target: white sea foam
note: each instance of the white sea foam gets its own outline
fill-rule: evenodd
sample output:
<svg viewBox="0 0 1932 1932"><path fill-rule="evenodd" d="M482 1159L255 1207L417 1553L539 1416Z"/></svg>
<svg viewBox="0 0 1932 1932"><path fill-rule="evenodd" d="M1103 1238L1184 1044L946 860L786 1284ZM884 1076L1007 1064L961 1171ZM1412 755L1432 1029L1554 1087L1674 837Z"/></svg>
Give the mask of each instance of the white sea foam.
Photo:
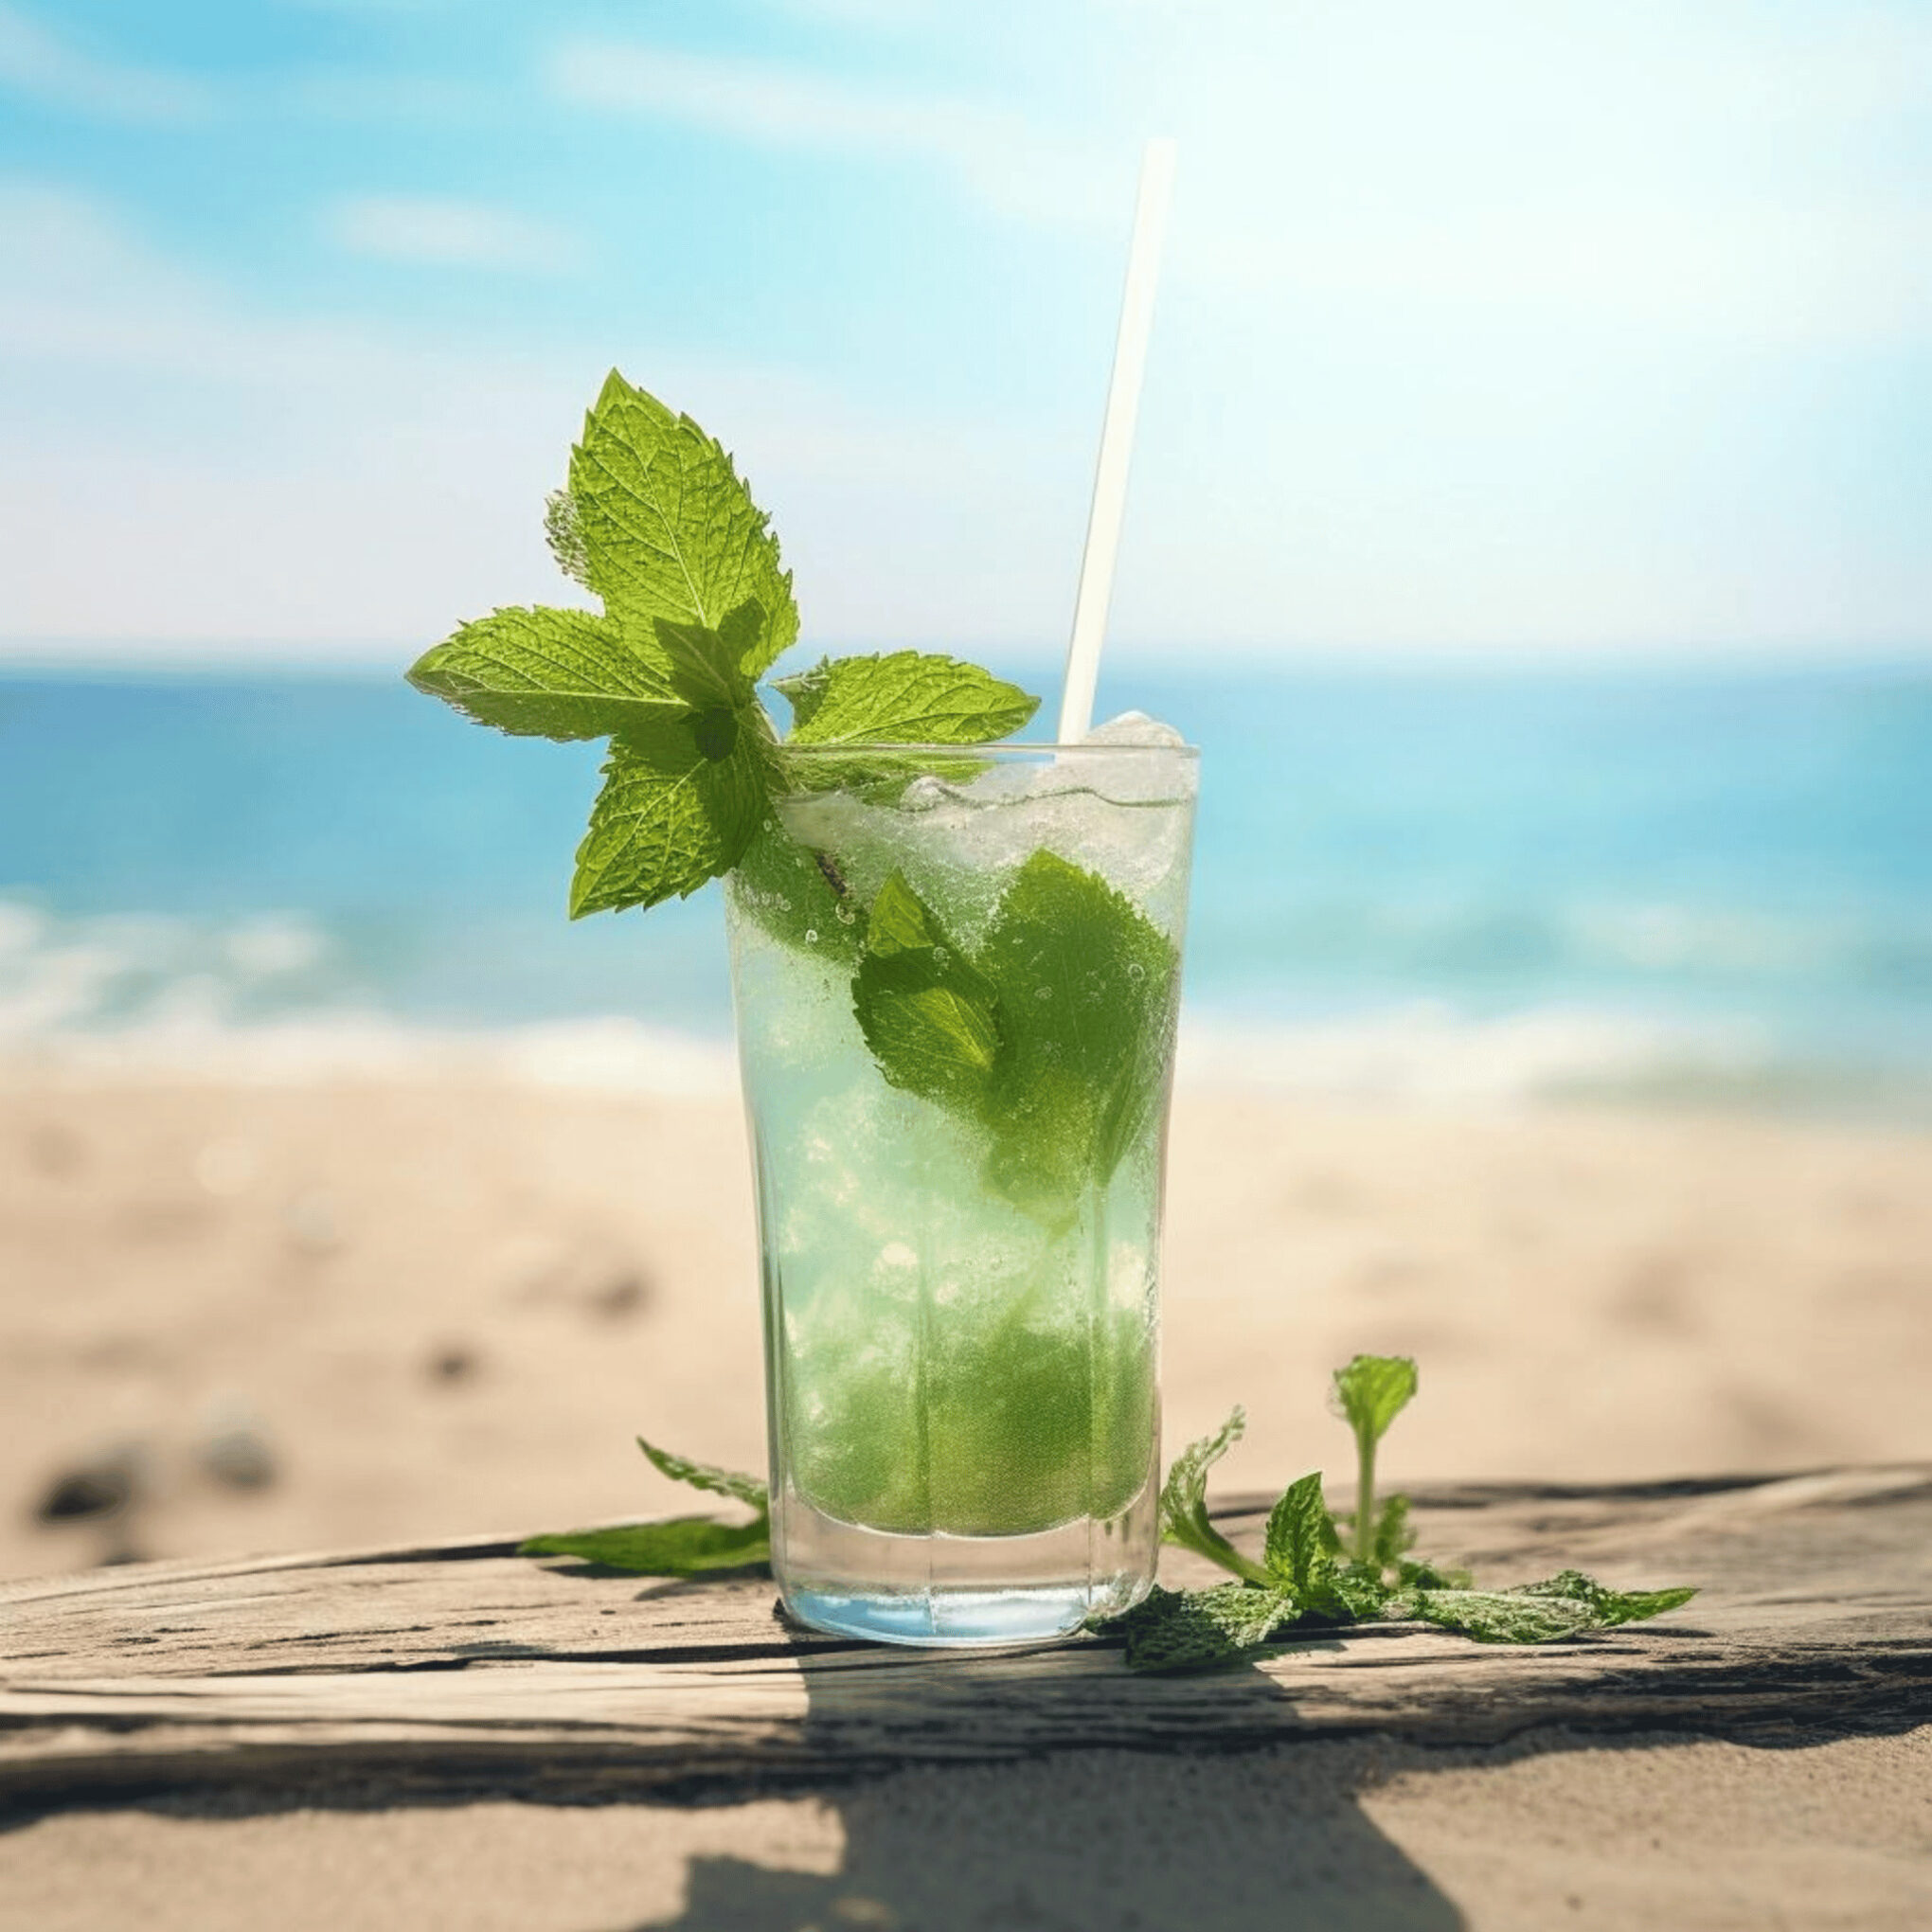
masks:
<svg viewBox="0 0 1932 1932"><path fill-rule="evenodd" d="M32 906L0 901L0 1067L79 1083L151 1081L271 1085L335 1081L487 1080L569 1090L725 1097L736 1090L736 1054L728 1039L615 1013L490 1027L424 1023L330 991L331 938L315 921L290 913L222 922L143 917L55 918ZM1183 1012L1178 1074L1183 1087L1442 1106L1506 1105L1579 1097L1780 1107L1793 1102L1922 1118L1929 1101L1914 1065L1883 1066L1798 1055L1790 1043L1749 1022L1663 1020L1587 1004L1548 1002L1482 1017L1437 1001L1400 1001L1361 1012L1284 1022L1250 1009L1235 1012L1190 999Z"/></svg>
<svg viewBox="0 0 1932 1932"><path fill-rule="evenodd" d="M571 1089L707 1095L735 1090L735 1056L728 1043L618 1015L468 1029L406 1021L373 1006L313 998L311 980L331 956L329 936L311 920L293 914L261 915L228 922L119 915L59 921L22 904L0 902L0 1061L72 1082L155 1080L267 1085L349 1080L481 1078Z"/></svg>
<svg viewBox="0 0 1932 1932"><path fill-rule="evenodd" d="M1285 1026L1231 1025L1209 1015L1183 1017L1176 1077L1187 1087L1256 1089L1297 1096L1448 1105L1494 1105L1583 1096L1603 1098L1743 1092L1774 1079L1777 1060L1768 1042L1750 1026L1677 1026L1584 1008L1550 1006L1488 1018L1462 1016L1440 1002L1413 1002L1354 1015Z"/></svg>

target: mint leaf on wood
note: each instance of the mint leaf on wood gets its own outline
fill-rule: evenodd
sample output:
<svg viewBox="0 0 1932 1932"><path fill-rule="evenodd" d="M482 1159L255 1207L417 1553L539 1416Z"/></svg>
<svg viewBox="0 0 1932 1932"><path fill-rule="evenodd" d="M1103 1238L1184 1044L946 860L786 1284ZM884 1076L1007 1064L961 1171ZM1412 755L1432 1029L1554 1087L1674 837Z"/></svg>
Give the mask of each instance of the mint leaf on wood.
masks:
<svg viewBox="0 0 1932 1932"><path fill-rule="evenodd" d="M1486 1643L1540 1643L1648 1619L1683 1604L1696 1595L1695 1588L1680 1587L1632 1593L1614 1591L1581 1572L1569 1569L1547 1581L1491 1591L1470 1589L1425 1589L1393 1599L1386 1613L1393 1617L1414 1617Z"/></svg>
<svg viewBox="0 0 1932 1932"><path fill-rule="evenodd" d="M1589 1607L1599 1624L1606 1627L1650 1619L1690 1601L1698 1593L1693 1586L1678 1586L1645 1592L1621 1592L1613 1590L1583 1573L1571 1568L1546 1582L1516 1586L1512 1593L1538 1599L1570 1601Z"/></svg>
<svg viewBox="0 0 1932 1932"><path fill-rule="evenodd" d="M1236 1582L1204 1590L1176 1592L1155 1585L1142 1601L1120 1616L1097 1624L1099 1631L1125 1637L1125 1660L1129 1669L1147 1673L1181 1674L1213 1670L1238 1663L1299 1614L1293 1594L1274 1588L1258 1589Z"/></svg>
<svg viewBox="0 0 1932 1932"><path fill-rule="evenodd" d="M409 683L482 723L509 733L564 741L602 737L664 720L686 707L668 676L668 666L638 655L617 620L571 609L508 607L460 626L451 637L423 654L407 673Z"/></svg>
<svg viewBox="0 0 1932 1932"><path fill-rule="evenodd" d="M720 709L684 714L624 732L612 741L602 789L593 807L588 832L579 848L568 909L572 918L689 895L736 864L760 823L767 805L761 752L750 715Z"/></svg>
<svg viewBox="0 0 1932 1932"><path fill-rule="evenodd" d="M1392 1599L1386 1613L1393 1619L1412 1618L1484 1643L1531 1644L1547 1642L1580 1634L1596 1624L1589 1607L1570 1601L1541 1599L1513 1592L1445 1589L1419 1592L1412 1598Z"/></svg>
<svg viewBox="0 0 1932 1932"><path fill-rule="evenodd" d="M518 1553L527 1556L570 1556L613 1568L653 1576L686 1576L769 1564L769 1522L762 1514L749 1524L726 1525L702 1516L536 1536L520 1545Z"/></svg>
<svg viewBox="0 0 1932 1932"><path fill-rule="evenodd" d="M975 1111L985 1100L1001 1046L994 990L897 871L886 878L868 911L866 938L853 985L853 1011L881 1071L890 1084L962 1111Z"/></svg>
<svg viewBox="0 0 1932 1932"><path fill-rule="evenodd" d="M738 670L754 679L796 638L797 616L790 574L781 568L778 545L726 453L688 417L679 416L613 369L586 420L581 442L573 449L568 487L589 581L615 615L647 624L659 617L718 629L749 599L759 605L762 619L756 635L741 639Z"/></svg>
<svg viewBox="0 0 1932 1932"><path fill-rule="evenodd" d="M1264 1541L1264 1563L1273 1579L1305 1600L1313 1597L1333 1573L1340 1545L1324 1501L1319 1472L1299 1477L1281 1496L1269 1515Z"/></svg>
<svg viewBox="0 0 1932 1932"><path fill-rule="evenodd" d="M794 727L787 742L801 745L876 744L980 744L1007 736L1022 727L1036 712L1040 700L980 668L942 655L908 652L825 660L810 670L775 682L794 708Z"/></svg>
<svg viewBox="0 0 1932 1932"><path fill-rule="evenodd" d="M1237 1405L1220 1430L1187 1446L1172 1463L1158 1501L1162 1540L1192 1550L1243 1579L1272 1590L1279 1586L1272 1572L1243 1556L1210 1523L1206 1505L1206 1475L1245 1430L1245 1413Z"/></svg>

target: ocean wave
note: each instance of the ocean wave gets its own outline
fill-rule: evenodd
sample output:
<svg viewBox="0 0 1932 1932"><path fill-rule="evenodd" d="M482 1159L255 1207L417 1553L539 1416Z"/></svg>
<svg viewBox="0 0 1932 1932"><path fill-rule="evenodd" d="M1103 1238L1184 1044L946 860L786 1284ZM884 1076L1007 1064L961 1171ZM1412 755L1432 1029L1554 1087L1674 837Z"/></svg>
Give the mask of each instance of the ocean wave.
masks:
<svg viewBox="0 0 1932 1932"><path fill-rule="evenodd" d="M406 1015L343 969L341 942L312 917L288 911L224 921L118 915L63 919L0 900L0 1061L65 1082L156 1081L268 1085L445 1078L503 1081L561 1089L717 1097L736 1091L735 1051L722 1031L607 1012L477 1025ZM1394 997L1357 1011L1280 1021L1279 1003L1220 1003L1190 995L1183 1021L1176 1076L1185 1088L1254 1090L1310 1098L1466 1107L1579 1100L1708 1105L1763 1110L1819 1107L1869 1116L1932 1118L1932 1050L1904 1063L1896 1052L1824 1047L1753 1017L1671 1017L1586 1000L1522 1002L1506 1011L1473 1013L1446 1000ZM1676 930L1663 922L1638 928L1638 943L1678 945Z"/></svg>
<svg viewBox="0 0 1932 1932"><path fill-rule="evenodd" d="M1355 1014L1283 1026L1231 1023L1208 1014L1183 1026L1176 1079L1185 1085L1259 1089L1298 1096L1464 1105L1676 1092L1720 1094L1762 1087L1774 1077L1780 1055L1761 1029L1744 1023L1690 1026L1572 1006L1551 1006L1482 1018L1461 1014L1440 1002L1414 1001Z"/></svg>

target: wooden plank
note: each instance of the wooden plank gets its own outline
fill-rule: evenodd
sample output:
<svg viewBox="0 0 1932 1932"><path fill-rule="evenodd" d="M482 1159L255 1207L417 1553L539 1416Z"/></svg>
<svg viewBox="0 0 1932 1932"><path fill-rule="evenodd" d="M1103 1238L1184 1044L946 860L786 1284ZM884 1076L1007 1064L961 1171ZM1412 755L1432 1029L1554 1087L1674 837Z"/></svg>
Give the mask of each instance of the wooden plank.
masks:
<svg viewBox="0 0 1932 1932"><path fill-rule="evenodd" d="M1257 1667L1189 1680L1135 1678L1101 1642L993 1654L933 1654L850 1644L789 1626L762 1578L665 1583L515 1558L510 1540L214 1565L153 1565L0 1586L0 1799L28 1804L191 1784L255 1789L599 1794L671 1786L838 1778L912 1762L993 1762L1082 1745L1232 1750L1298 1735L1376 1729L1437 1744L1491 1741L1540 1724L1760 1734L1847 1726L1900 1726L1932 1718L1932 1466L1616 1489L1469 1485L1417 1494L1422 1547L1506 1583L1576 1563L1625 1586L1698 1582L1706 1595L1661 1622L1526 1651L1477 1646L1435 1631L1381 1629L1297 1644ZM1263 1500L1238 1497L1216 1512L1231 1535L1255 1540ZM1171 1552L1167 1581L1201 1580L1207 1566Z"/></svg>

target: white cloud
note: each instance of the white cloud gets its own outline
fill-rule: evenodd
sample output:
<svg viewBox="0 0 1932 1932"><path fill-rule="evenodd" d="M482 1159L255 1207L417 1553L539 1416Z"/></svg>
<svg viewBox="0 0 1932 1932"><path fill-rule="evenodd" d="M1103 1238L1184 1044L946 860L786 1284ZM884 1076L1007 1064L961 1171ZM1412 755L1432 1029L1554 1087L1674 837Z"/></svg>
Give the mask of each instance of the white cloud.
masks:
<svg viewBox="0 0 1932 1932"><path fill-rule="evenodd" d="M491 269L553 271L568 265L576 252L564 234L513 211L453 198L400 195L367 195L341 199L328 209L324 223L334 243L350 252L404 263Z"/></svg>
<svg viewBox="0 0 1932 1932"><path fill-rule="evenodd" d="M183 75L121 63L98 55L54 33L26 13L0 0L0 86L106 119L175 125L204 119L213 107L213 92L204 81Z"/></svg>
<svg viewBox="0 0 1932 1932"><path fill-rule="evenodd" d="M1086 455L989 417L884 413L792 369L724 363L671 345L633 339L554 343L528 353L263 314L153 251L97 200L41 184L0 184L0 257L18 266L0 307L0 496L10 508L0 527L0 651L100 638L164 654L403 655L494 603L573 601L543 544L540 510L605 368L614 358L673 398L731 444L787 543L814 649L937 641L990 643L1057 634L1071 571Z"/></svg>
<svg viewBox="0 0 1932 1932"><path fill-rule="evenodd" d="M1057 221L1118 221L1118 142L1111 147L1048 134L1013 109L987 101L855 84L799 68L632 44L576 39L561 45L549 59L547 79L555 94L575 105L638 114L763 147L921 161L945 170L979 199L1003 213Z"/></svg>

